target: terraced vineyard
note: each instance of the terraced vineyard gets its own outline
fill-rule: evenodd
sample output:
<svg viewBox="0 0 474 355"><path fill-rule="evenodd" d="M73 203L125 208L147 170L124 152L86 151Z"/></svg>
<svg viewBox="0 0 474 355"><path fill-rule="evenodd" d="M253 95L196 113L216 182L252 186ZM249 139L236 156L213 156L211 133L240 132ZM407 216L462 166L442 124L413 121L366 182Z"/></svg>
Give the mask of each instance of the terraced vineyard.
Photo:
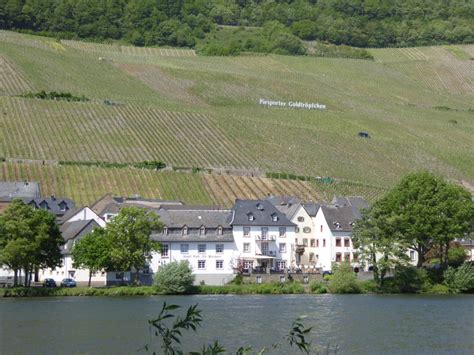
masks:
<svg viewBox="0 0 474 355"><path fill-rule="evenodd" d="M201 183L209 199L227 204L236 197L289 193L316 199L331 197L334 191L369 195L372 200L408 172L427 169L453 180L474 181L474 76L473 45L386 49L372 49L375 61L324 58L279 56L201 57L190 51L165 48L138 48L119 45L64 41L0 31L0 111L0 157L45 160L97 160L115 162L136 162L153 159L165 161L168 165L250 171L285 172L313 176L330 176L342 181L353 181L353 185L322 186L305 183L236 177L204 176ZM85 103L69 103L11 97L32 90L60 91L88 97L92 101ZM259 98L287 101L318 102L328 106L324 111L264 107L258 104ZM358 138L358 131L369 131L370 139Z"/></svg>
<svg viewBox="0 0 474 355"><path fill-rule="evenodd" d="M109 192L117 196L131 196L138 193L142 197L178 200L192 204L210 204L228 207L232 205L236 198L264 198L269 195L293 195L308 200L328 201L336 194L355 194L363 196L370 201L379 197L386 190L379 188L349 186L345 183L335 183L327 186L298 181L269 179L265 178L224 176L170 172L159 172L129 168L110 168L12 163L0 163L0 180L15 181L39 181L43 195L68 196L80 205L90 204Z"/></svg>

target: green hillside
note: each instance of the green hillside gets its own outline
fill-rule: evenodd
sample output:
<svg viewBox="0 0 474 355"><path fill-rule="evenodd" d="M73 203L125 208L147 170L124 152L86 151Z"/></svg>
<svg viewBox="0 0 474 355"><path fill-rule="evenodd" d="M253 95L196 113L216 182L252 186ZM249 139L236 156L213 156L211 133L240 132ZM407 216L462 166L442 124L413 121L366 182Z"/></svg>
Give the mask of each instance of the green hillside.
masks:
<svg viewBox="0 0 474 355"><path fill-rule="evenodd" d="M289 172L301 175L327 176L381 188L392 186L402 175L414 170L427 169L454 180L474 180L474 63L474 45L467 45L370 50L375 61L324 58L280 56L200 57L190 50L143 48L64 41L0 31L0 157L42 160L96 160L116 162L136 162L146 160L161 160L172 166L180 166L274 172ZM16 95L43 90L65 92L88 97L92 101L76 103L22 98ZM315 102L327 105L327 110L312 110L264 107L257 103L260 98L287 101ZM358 138L358 131L369 131L370 139Z"/></svg>

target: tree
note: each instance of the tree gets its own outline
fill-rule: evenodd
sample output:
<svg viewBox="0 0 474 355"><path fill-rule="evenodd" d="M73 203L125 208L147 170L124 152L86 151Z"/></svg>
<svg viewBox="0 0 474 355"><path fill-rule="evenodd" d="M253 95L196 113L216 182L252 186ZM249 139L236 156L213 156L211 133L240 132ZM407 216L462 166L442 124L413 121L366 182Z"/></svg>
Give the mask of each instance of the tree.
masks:
<svg viewBox="0 0 474 355"><path fill-rule="evenodd" d="M36 272L42 268L53 268L61 265L62 259L60 248L64 243L54 215L42 209L33 209L31 206L25 205L20 199L14 200L0 217L0 264L6 265L15 272L14 284L17 285L17 275L20 270L24 270L25 282L25 286L29 286L31 273Z"/></svg>
<svg viewBox="0 0 474 355"><path fill-rule="evenodd" d="M107 269L110 263L110 243L108 238L104 229L100 228L97 228L82 238L73 246L72 252L73 264L75 268L89 268L89 275L88 286L91 287L91 282L92 274L104 269Z"/></svg>
<svg viewBox="0 0 474 355"><path fill-rule="evenodd" d="M443 266L448 267L450 243L457 238L463 238L469 235L472 229L472 222L474 218L474 203L469 192L459 186L447 182L443 179L429 172L422 172L408 175L383 199L385 208L381 217L394 216L398 222L396 228L398 235L402 237L404 244L418 253L418 268L424 264L426 255L433 247L439 247L441 251L440 259Z"/></svg>
<svg viewBox="0 0 474 355"><path fill-rule="evenodd" d="M374 280L380 289L383 285L384 279L388 272L396 266L405 264L407 260L407 256L405 252L407 248L402 239L400 234L397 229L398 223L398 217L386 213L387 210L386 201L382 199L377 202L369 209L362 212L362 218L355 224L352 237L354 245L359 251L361 261L369 264L373 269Z"/></svg>
<svg viewBox="0 0 474 355"><path fill-rule="evenodd" d="M163 226L158 217L155 213L149 212L144 209L133 207L128 207L121 210L106 227L106 232L110 245L110 258L111 266L116 270L122 270L126 271L134 269L136 273L135 283L139 283L139 270L145 266L146 262L151 259L151 252L159 250L160 245L151 239L152 232L157 232L161 231Z"/></svg>
<svg viewBox="0 0 474 355"><path fill-rule="evenodd" d="M154 283L160 292L166 294L177 294L186 293L192 286L196 277L193 273L188 261L181 261L179 262L172 262L165 265L160 268L154 277Z"/></svg>

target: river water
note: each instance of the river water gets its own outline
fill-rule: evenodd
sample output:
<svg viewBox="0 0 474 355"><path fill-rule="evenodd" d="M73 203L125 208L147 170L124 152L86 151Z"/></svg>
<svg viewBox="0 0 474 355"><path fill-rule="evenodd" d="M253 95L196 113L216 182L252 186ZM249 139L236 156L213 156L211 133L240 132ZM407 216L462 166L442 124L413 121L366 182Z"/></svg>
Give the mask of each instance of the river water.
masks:
<svg viewBox="0 0 474 355"><path fill-rule="evenodd" d="M198 303L204 319L197 333L190 332L186 338L185 350L198 350L203 343L209 343L217 338L226 348L234 351L240 346L252 344L256 350L271 345L286 335L293 320L300 315L307 315L303 322L314 327L310 336L314 344L326 347L338 346L338 354L474 354L474 295L455 296L345 295L321 295L215 296L129 297L77 297L18 299L0 299L0 354L144 354L143 346L151 341L147 320L157 315L164 301L185 307ZM298 352L284 347L268 352L292 354Z"/></svg>

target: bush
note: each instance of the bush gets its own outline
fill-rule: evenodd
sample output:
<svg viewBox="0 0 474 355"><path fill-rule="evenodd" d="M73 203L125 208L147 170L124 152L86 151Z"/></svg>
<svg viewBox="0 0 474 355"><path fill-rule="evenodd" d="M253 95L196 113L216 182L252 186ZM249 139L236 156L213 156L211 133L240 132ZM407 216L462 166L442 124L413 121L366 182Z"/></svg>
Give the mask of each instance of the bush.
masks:
<svg viewBox="0 0 474 355"><path fill-rule="evenodd" d="M434 294L447 294L449 293L449 289L446 285L442 284L434 284L428 291L427 289L427 293Z"/></svg>
<svg viewBox="0 0 474 355"><path fill-rule="evenodd" d="M327 293L327 289L325 285L323 283L315 281L311 281L309 285L311 292L317 294L322 294Z"/></svg>
<svg viewBox="0 0 474 355"><path fill-rule="evenodd" d="M424 292L428 290L433 286L427 272L425 269L418 269L414 267L410 267L398 266L395 270L394 282L400 293L415 293Z"/></svg>
<svg viewBox="0 0 474 355"><path fill-rule="evenodd" d="M474 290L474 268L470 263L465 263L458 268L449 267L444 273L444 284L447 286L450 293L460 293L472 291Z"/></svg>
<svg viewBox="0 0 474 355"><path fill-rule="evenodd" d="M195 277L192 272L189 262L185 261L178 262L172 262L161 267L160 268L154 277L154 284L159 292L163 294L181 294L189 292L192 288Z"/></svg>
<svg viewBox="0 0 474 355"><path fill-rule="evenodd" d="M332 277L329 283L329 291L332 293L344 294L349 293L360 293L361 291L360 287L357 281L357 275L353 271L351 265L348 263L342 263L339 265L335 265Z"/></svg>

